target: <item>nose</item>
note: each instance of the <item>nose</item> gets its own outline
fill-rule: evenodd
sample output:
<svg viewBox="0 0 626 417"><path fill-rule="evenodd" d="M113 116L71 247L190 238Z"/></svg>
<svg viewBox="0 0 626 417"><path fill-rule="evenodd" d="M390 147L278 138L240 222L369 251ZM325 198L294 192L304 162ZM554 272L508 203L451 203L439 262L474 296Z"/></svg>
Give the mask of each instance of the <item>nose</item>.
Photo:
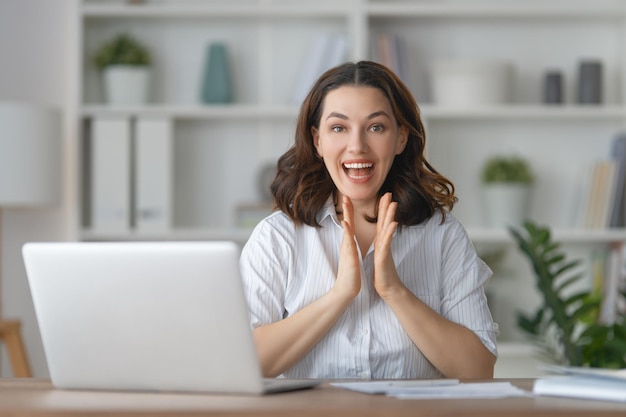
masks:
<svg viewBox="0 0 626 417"><path fill-rule="evenodd" d="M353 153L364 153L367 149L367 145L366 134L361 130L354 130L349 137L348 150Z"/></svg>

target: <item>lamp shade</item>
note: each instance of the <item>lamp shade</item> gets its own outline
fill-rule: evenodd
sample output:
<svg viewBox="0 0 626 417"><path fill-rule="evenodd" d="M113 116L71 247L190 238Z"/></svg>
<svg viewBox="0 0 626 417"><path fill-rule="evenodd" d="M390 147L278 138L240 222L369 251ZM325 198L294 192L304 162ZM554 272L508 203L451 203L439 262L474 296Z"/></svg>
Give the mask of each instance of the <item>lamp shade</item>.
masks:
<svg viewBox="0 0 626 417"><path fill-rule="evenodd" d="M61 122L60 114L55 110L45 107L20 103L0 102L0 207L31 207L51 205L59 202L61 185L60 171L61 165Z"/></svg>

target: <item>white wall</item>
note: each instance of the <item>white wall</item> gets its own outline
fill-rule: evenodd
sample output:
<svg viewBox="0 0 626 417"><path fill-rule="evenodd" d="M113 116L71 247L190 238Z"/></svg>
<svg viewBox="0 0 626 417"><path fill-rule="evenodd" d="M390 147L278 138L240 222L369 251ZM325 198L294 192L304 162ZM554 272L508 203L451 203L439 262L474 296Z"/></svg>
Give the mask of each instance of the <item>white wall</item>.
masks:
<svg viewBox="0 0 626 417"><path fill-rule="evenodd" d="M65 126L64 132L70 132L66 107L70 99L69 78L73 71L70 58L71 32L74 0L0 0L0 84L0 100L13 100L51 105L63 110ZM41 210L5 210L0 213L2 248L0 263L1 292L1 316L8 318L18 318L22 320L24 338L33 373L38 377L48 376L48 372L21 256L21 246L28 241L61 240L71 239L73 205L71 196L72 166L66 159L63 163L65 169L63 183L63 203L57 207ZM0 376L12 375L3 347ZM64 134L64 158L72 154L69 134Z"/></svg>

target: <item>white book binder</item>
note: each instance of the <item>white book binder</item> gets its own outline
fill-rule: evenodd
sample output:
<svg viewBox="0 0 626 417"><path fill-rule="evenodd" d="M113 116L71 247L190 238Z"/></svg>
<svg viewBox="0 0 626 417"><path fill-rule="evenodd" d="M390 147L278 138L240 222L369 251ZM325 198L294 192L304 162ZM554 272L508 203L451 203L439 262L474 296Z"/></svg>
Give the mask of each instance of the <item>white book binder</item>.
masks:
<svg viewBox="0 0 626 417"><path fill-rule="evenodd" d="M562 374L561 376L549 376L537 379L534 383L532 392L536 395L556 396L612 401L626 402L626 369L606 369L579 367L573 367L553 365L547 365L545 370Z"/></svg>
<svg viewBox="0 0 626 417"><path fill-rule="evenodd" d="M92 210L91 217L92 228L95 232L110 233L126 232L130 229L131 185L131 124L129 118L119 117L97 117L92 120L91 127L91 206Z"/></svg>
<svg viewBox="0 0 626 417"><path fill-rule="evenodd" d="M171 206L172 196L173 165L172 160L172 121L164 118L154 119L150 118L139 118L136 123L135 132L136 147L135 186L135 225L138 232L166 232L171 228L172 210Z"/></svg>

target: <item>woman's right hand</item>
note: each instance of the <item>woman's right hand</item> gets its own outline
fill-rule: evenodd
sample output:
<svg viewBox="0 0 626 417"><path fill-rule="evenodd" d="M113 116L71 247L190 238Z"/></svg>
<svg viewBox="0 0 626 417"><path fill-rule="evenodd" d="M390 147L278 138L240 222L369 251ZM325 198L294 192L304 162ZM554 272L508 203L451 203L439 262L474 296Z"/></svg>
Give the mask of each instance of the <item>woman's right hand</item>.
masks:
<svg viewBox="0 0 626 417"><path fill-rule="evenodd" d="M361 287L361 282L359 262L359 257L355 238L354 221L354 211L351 200L347 197L343 195L342 199L343 221L342 219L343 235L340 251L338 270L337 277L333 290L342 296L349 297L351 300L358 295Z"/></svg>
<svg viewBox="0 0 626 417"><path fill-rule="evenodd" d="M283 373L304 357L329 331L360 291L361 285L359 257L355 239L353 207L351 201L345 197L342 202L343 212L343 236L340 250L339 263L336 281L332 289L323 296L309 304L294 314L282 320L258 327L254 331L254 337L264 376L269 377L275 377Z"/></svg>

